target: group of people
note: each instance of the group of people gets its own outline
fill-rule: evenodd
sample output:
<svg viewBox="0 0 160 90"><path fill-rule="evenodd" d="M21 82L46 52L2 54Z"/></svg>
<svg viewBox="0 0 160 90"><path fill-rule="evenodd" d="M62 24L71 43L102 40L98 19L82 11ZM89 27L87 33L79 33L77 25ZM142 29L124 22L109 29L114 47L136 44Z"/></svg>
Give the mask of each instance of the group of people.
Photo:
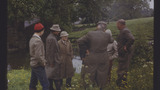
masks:
<svg viewBox="0 0 160 90"><path fill-rule="evenodd" d="M111 77L111 75L112 63L115 58L118 58L118 66L117 73L118 79L117 77L116 83L119 88L125 88L127 85L127 74L129 66L129 63L132 56L133 50L133 44L135 39L131 32L130 31L126 26L126 23L124 19L121 19L117 21L117 27L120 32L117 38L117 41L113 39L112 35L111 30L107 29L107 25L106 22L102 21L99 21L97 24L97 28L95 31L91 31L89 32L85 35L77 40L80 50L80 56L83 62L82 61L83 66L82 69L82 74L81 76L84 81L84 86L86 86L85 79L86 81L86 75L88 75L90 80L91 81L93 86L97 85L100 89L101 90L108 84L106 83L110 83Z"/></svg>
<svg viewBox="0 0 160 90"><path fill-rule="evenodd" d="M41 23L37 23L34 27L34 33L30 40L29 44L30 50L30 58L31 56L30 62L31 70L32 68L31 74L31 78L29 88L29 90L36 90L36 87L38 83L38 79L39 80L41 85L42 85L43 90L55 90L53 87L53 81L57 90L61 90L61 88L63 84L63 80L65 77L66 81L66 87L71 87L71 80L74 74L74 71L72 63L73 55L72 45L68 39L68 35L69 35L66 31L62 31L61 33L61 30L58 24L53 24L53 25L50 29L50 34L47 36L46 41L46 47L44 47L43 41L42 41L40 36L42 36L44 32L44 27ZM58 35L59 37L59 32L60 34L61 40L57 40Z"/></svg>
<svg viewBox="0 0 160 90"><path fill-rule="evenodd" d="M88 33L77 40L78 46L79 44L80 54L80 58L81 56L83 66L81 72L81 77L84 82L84 86L86 86L85 80L86 75L89 75L89 79L93 82L92 83L93 86L97 85L100 89L101 90L111 81L111 72L113 60L118 57L117 81L116 79L116 82L117 86L121 87L125 87L127 84L127 74L129 66L129 63L133 53L133 49L134 37L130 31L126 26L126 23L124 19L121 19L117 21L117 27L120 32L117 38L117 42L112 36L112 34L111 30L107 29L107 23L103 21L99 21L97 24L96 30L88 32ZM47 36L46 41L46 47L44 47L44 45L42 41L40 36L42 36L44 32L44 27L41 23L37 23L34 27L34 32L35 32L31 38L29 43L31 60L30 59L31 70L32 68L31 74L31 78L30 83L29 90L36 90L36 86L39 80L41 85L42 85L43 90L55 90L53 87L53 81L56 87L56 90L61 90L61 88L63 84L63 80L65 77L66 81L66 87L71 87L71 82L72 78L74 75L74 71L72 63L73 55L72 45L68 39L68 35L70 35L65 31L61 31L61 30L58 24L53 24L53 25L50 29L50 34ZM60 33L61 40L56 40Z"/></svg>

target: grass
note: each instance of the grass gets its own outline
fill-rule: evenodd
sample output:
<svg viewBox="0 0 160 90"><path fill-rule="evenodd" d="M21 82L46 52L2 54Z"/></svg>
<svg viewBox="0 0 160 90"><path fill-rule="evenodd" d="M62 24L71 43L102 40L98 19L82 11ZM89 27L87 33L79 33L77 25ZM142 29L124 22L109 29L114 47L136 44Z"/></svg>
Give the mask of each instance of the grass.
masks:
<svg viewBox="0 0 160 90"><path fill-rule="evenodd" d="M126 25L131 31L135 37L137 37L135 36L139 33L147 38L148 36L153 37L153 17L148 17L150 18L143 18L128 20L126 20ZM93 28L86 28L86 29L82 31L72 32L68 34L70 34L69 36L70 38L74 37L75 38L79 38L84 35L88 33L87 32L91 31L96 30L96 27L91 27ZM113 37L117 38L116 37L116 36L119 32L119 31L116 26L116 22L110 22L107 27L112 31ZM78 27L80 26L79 24Z"/></svg>
<svg viewBox="0 0 160 90"><path fill-rule="evenodd" d="M146 62L145 65L141 66L136 66L136 67L129 70L128 77L128 87L125 87L127 88L122 90L153 90L153 62ZM29 70L19 69L21 70L12 70L8 72L8 90L29 90L29 85L31 72L30 68ZM75 73L75 74L72 79L72 87L70 88L66 88L65 85L65 81L64 79L62 90L84 90L84 88L82 84L82 81L80 77L80 74ZM112 70L111 75L112 75L110 84L108 84L108 86L103 90L119 90L115 83L117 78L116 69L117 71L117 63L115 60ZM91 85L90 84L87 90L99 90L98 87L94 87ZM42 88L40 84L38 84L37 89L38 90L42 90Z"/></svg>

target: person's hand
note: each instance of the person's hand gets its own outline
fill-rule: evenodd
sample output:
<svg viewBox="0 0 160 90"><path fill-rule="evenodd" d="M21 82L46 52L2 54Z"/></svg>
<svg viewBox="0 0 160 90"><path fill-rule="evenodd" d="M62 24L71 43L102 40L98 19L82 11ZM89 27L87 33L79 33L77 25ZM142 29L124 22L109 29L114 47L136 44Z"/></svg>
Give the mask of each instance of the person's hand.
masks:
<svg viewBox="0 0 160 90"><path fill-rule="evenodd" d="M89 55L89 50L86 50L86 55Z"/></svg>
<svg viewBox="0 0 160 90"><path fill-rule="evenodd" d="M86 60L84 59L86 58L82 58L82 61Z"/></svg>
<svg viewBox="0 0 160 90"><path fill-rule="evenodd" d="M46 63L44 63L44 66L46 66Z"/></svg>
<svg viewBox="0 0 160 90"><path fill-rule="evenodd" d="M124 51L127 51L127 49L125 45L124 47Z"/></svg>

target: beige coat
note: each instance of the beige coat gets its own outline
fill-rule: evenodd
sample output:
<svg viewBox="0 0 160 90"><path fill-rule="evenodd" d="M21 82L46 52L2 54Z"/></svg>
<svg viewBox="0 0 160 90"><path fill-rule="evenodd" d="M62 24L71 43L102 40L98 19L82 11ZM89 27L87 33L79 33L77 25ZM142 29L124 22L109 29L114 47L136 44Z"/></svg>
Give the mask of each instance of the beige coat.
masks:
<svg viewBox="0 0 160 90"><path fill-rule="evenodd" d="M51 79L55 79L56 80L60 79L60 63L61 65L59 54L59 48L57 40L55 35L51 33L50 33L47 38L46 41L46 56L47 64L45 70L46 68L46 72L47 78Z"/></svg>
<svg viewBox="0 0 160 90"><path fill-rule="evenodd" d="M64 41L60 40L58 42L60 49L60 53L59 53L61 60L60 58L61 64L61 78L71 78L74 74L73 63L72 65L73 53L72 46L69 40L65 42L67 43L64 43Z"/></svg>
<svg viewBox="0 0 160 90"><path fill-rule="evenodd" d="M112 37L112 41L108 44L107 49L109 56L109 60L112 60L118 57L117 43Z"/></svg>
<svg viewBox="0 0 160 90"><path fill-rule="evenodd" d="M84 70L87 75L87 73L91 76L89 76L92 82L97 83L98 86L100 87L104 87L107 83L108 73L109 65L109 61L107 49L108 44L111 40L111 36L107 33L103 32L105 31L99 30L95 30L97 31L91 31L89 32L84 36L77 40L79 45L86 45L87 48L88 46L89 53L88 57L87 55L84 61L84 65L88 66L87 67L83 69L86 69Z"/></svg>
<svg viewBox="0 0 160 90"><path fill-rule="evenodd" d="M31 67L44 66L44 63L46 63L45 54L44 45L40 37L35 34L34 34L30 40L29 44L30 52L30 65Z"/></svg>

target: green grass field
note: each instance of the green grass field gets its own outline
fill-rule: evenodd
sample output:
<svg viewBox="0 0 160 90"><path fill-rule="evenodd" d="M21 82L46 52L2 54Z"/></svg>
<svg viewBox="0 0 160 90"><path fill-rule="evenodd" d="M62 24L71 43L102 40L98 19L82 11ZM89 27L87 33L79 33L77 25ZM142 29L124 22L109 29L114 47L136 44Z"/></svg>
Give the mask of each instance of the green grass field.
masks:
<svg viewBox="0 0 160 90"><path fill-rule="evenodd" d="M120 89L123 90L153 90L153 54L152 51L150 54L146 53L144 53L152 59L152 60L148 62L144 61L146 58L145 56L136 58L138 61L142 61L143 64L139 65L137 61L137 63L138 64L131 68L130 68L127 79L128 79L128 87L125 88L127 89ZM135 45L140 45L146 42L149 38L153 38L153 17L148 17L150 18L144 18L129 20L127 20L127 26L131 31L134 35L137 40L136 42L137 44ZM8 71L8 75L7 73L8 79L8 90L29 90L29 86L31 71L30 69L21 69L19 70L14 70ZM67 88L65 87L65 83L62 84L64 84L62 88L62 90L84 90L81 79L80 78L80 74L75 73L75 74L72 80L72 86L71 88ZM112 72L111 77L111 83L107 85L107 87L103 90L119 90L115 83L117 78L116 69L117 71L117 60L115 60L113 64ZM94 27L91 28L87 28L84 30L83 31L71 32L69 37L79 38L80 37L87 33L89 31L97 29ZM116 38L116 36L119 32L116 27L116 22L110 22L108 25L108 27L112 32L115 38ZM96 87L94 87L90 84L89 83L87 90L100 90ZM39 83L37 87L38 89L36 90L42 90L42 88L40 84ZM139 39L145 41L141 43L140 42L142 41L138 41ZM143 50L143 52L149 52L144 50Z"/></svg>
<svg viewBox="0 0 160 90"><path fill-rule="evenodd" d="M145 36L143 37L147 36L146 37L148 36L153 37L153 17L148 17L150 18L141 18L137 19L129 20L126 21L126 25L131 31L135 36L136 38L137 34L141 33L139 34ZM69 33L70 35L69 34L70 39L72 37L78 38L82 36L88 32L94 30L96 30L96 27L91 27L93 28L86 28L86 29L82 31L73 32ZM110 22L107 27L111 30L113 35L117 35L119 32L119 31L116 26L116 22Z"/></svg>

